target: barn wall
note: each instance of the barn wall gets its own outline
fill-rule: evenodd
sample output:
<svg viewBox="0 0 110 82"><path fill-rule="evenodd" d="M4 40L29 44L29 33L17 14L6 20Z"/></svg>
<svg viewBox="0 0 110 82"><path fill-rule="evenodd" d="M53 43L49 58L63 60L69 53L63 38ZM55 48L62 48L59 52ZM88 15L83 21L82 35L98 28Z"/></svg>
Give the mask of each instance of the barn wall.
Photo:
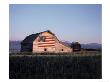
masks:
<svg viewBox="0 0 110 82"><path fill-rule="evenodd" d="M54 52L55 51L55 47L54 46L44 47L38 47L38 44L41 43L46 43L44 42L39 42L38 39L37 37L33 43L33 52ZM44 36L55 37L53 35L47 32L45 32L39 35L40 37L41 35ZM46 51L44 50L47 49ZM55 38L54 37L54 39L55 39Z"/></svg>
<svg viewBox="0 0 110 82"><path fill-rule="evenodd" d="M40 35L45 36L54 37L54 41L55 39L54 44L56 46L52 46L46 47L48 46L44 47L38 47L38 44L41 43L46 43L44 42L39 42L38 39L40 38L36 38L34 42L33 43L33 51L34 53L37 52L72 52L72 49L68 47L63 45L64 44L59 43L59 42L56 38L56 37L51 34L47 32L45 32L39 35L40 37ZM46 50L47 51L45 51L45 50Z"/></svg>
<svg viewBox="0 0 110 82"><path fill-rule="evenodd" d="M56 52L72 52L72 49L60 43L56 43Z"/></svg>

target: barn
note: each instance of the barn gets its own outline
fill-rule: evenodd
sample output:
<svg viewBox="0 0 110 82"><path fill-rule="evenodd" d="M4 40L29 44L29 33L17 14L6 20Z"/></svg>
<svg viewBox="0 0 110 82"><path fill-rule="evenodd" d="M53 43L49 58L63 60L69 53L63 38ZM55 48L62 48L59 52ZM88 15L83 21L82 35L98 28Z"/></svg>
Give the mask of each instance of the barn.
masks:
<svg viewBox="0 0 110 82"><path fill-rule="evenodd" d="M50 30L46 30L48 31L45 31L38 33L27 36L21 43L21 52L28 52L39 53L50 52L54 53L67 52L72 52L72 51L71 47L66 44L65 44L58 40L59 39L55 36L54 32L53 34Z"/></svg>

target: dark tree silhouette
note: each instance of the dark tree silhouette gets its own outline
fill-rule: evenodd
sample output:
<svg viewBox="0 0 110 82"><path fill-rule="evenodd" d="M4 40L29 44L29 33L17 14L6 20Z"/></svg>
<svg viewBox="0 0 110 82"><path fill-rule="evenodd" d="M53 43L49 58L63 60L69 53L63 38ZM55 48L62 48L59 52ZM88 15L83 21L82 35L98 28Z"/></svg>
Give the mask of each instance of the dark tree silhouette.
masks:
<svg viewBox="0 0 110 82"><path fill-rule="evenodd" d="M78 42L72 42L71 45L71 49L72 47L73 51L80 51L81 49L81 44Z"/></svg>

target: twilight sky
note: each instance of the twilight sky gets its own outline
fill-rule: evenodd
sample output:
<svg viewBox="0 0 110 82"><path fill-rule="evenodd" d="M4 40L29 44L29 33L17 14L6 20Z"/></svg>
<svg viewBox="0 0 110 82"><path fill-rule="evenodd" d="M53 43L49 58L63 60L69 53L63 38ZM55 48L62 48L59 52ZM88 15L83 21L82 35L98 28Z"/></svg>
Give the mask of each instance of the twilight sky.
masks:
<svg viewBox="0 0 110 82"><path fill-rule="evenodd" d="M81 43L101 43L102 31L102 21L101 17L102 13L102 5L98 4L78 4L69 4L64 5L60 4L55 5L51 4L52 5L47 4L43 5L33 4L10 4L9 9L9 39L12 40L22 40L27 36L31 34L41 32L49 29L50 30L57 36L59 40L70 41L70 42L74 41L78 41Z"/></svg>

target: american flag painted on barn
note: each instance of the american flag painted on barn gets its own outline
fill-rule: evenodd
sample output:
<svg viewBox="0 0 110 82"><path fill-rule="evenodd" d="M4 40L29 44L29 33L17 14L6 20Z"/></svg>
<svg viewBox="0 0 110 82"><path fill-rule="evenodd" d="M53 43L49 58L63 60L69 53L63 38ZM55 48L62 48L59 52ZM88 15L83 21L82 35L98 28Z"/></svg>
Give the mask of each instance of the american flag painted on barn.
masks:
<svg viewBox="0 0 110 82"><path fill-rule="evenodd" d="M55 47L55 41L54 37L46 36L39 36L38 43L38 47Z"/></svg>

